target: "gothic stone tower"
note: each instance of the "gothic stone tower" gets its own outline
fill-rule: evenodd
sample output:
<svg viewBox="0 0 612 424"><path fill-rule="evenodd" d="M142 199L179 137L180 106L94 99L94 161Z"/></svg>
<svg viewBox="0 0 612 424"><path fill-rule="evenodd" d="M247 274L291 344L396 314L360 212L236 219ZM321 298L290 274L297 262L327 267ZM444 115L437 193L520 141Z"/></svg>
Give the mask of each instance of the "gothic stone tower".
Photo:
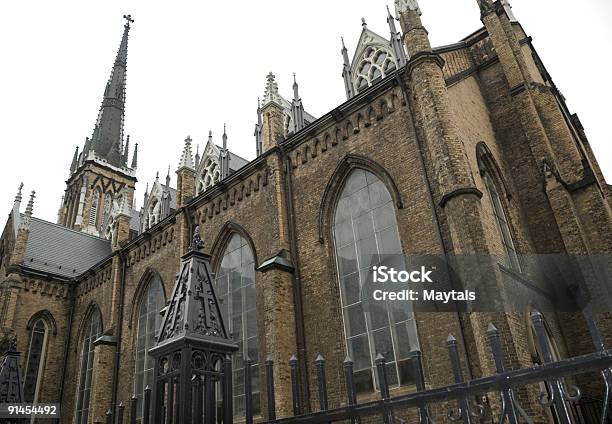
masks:
<svg viewBox="0 0 612 424"><path fill-rule="evenodd" d="M104 236L109 233L107 229L112 204L116 200L120 205L126 195L127 205L132 204L136 180L135 173L137 162L137 144L135 148L131 163L128 167L129 135L124 143L123 127L124 123L126 74L128 35L133 20L127 14L123 34L115 62L105 89L103 99L91 138L86 138L83 150L79 155L78 146L72 161L69 177L66 182L66 189L58 215L58 223L69 228L99 236Z"/></svg>

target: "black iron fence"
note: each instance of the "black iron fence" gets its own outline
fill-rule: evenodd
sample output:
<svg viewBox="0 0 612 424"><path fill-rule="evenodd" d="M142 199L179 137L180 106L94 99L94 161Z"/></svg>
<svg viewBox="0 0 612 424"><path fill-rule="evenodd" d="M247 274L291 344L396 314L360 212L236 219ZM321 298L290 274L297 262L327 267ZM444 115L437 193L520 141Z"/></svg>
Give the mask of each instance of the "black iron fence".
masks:
<svg viewBox="0 0 612 424"><path fill-rule="evenodd" d="M306 413L302 410L300 387L298 381L298 360L293 356L289 361L292 386L293 416L277 418L274 381L274 364L271 360L265 361L265 376L267 392L267 415L257 421L269 424L302 424L329 423L341 421L358 424L363 421L402 424L409 422L428 424L445 421L458 422L465 424L488 422L515 424L519 423L550 422L561 424L611 423L610 391L612 387L612 350L605 349L598 329L590 316L586 317L596 350L590 354L554 361L541 314L536 312L531 316L543 364L516 370L507 370L498 330L491 324L486 332L490 349L495 362L496 374L465 381L462 371L457 340L452 335L446 340L455 382L448 386L426 389L421 351L411 351L416 387L416 392L391 397L385 358L381 354L375 358L379 399L358 403L353 371L353 361L348 356L344 362L344 377L346 388L346 398L341 407L329 408L325 358L318 354L314 364L318 387L318 411ZM586 373L600 374L603 391L601 399L583 396L579 388L571 384L570 377ZM240 421L249 424L253 423L252 379L250 362L247 357L245 373L246 415ZM214 391L209 384L210 400L181 406L190 417L202 417L202 408L214 408ZM538 407L522 408L517 392L528 386L539 393L532 402ZM141 424L150 424L151 388L146 388L144 396L144 412ZM231 411L214 412L214 423L232 424L234 420ZM124 405L119 405L115 416L109 409L107 416L107 424L124 422ZM130 424L136 424L136 397L130 403ZM199 375L192 388L200 393L203 382ZM223 380L223 392L231 389L231 377ZM231 361L224 361L225 371L231 372ZM170 418L161 421L167 424L177 422ZM191 422L199 424L204 421L193 418ZM169 417L162 412L160 416Z"/></svg>

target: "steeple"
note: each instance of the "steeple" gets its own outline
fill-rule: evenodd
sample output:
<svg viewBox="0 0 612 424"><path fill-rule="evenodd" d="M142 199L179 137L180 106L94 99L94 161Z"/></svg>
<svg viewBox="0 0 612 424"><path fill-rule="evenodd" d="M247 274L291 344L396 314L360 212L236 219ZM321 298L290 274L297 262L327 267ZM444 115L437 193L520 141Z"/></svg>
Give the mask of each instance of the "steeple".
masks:
<svg viewBox="0 0 612 424"><path fill-rule="evenodd" d="M341 51L343 58L343 67L342 76L344 81L346 94L347 98L348 99L352 98L355 94L354 89L352 82L352 73L347 49L345 45L343 37L341 37L342 47Z"/></svg>
<svg viewBox="0 0 612 424"><path fill-rule="evenodd" d="M130 28L130 24L134 22L130 15L123 15L126 20L123 34L117 55L108 81L104 92L103 99L91 139L92 148L101 158L105 159L112 165L119 167L127 167L127 159L122 150L123 142L123 132L125 105L125 94L128 36Z"/></svg>
<svg viewBox="0 0 612 424"><path fill-rule="evenodd" d="M389 25L390 31L390 41L393 52L396 58L398 63L398 67L403 67L407 63L407 59L405 51L403 46L401 34L397 31L395 23L395 17L391 13L387 5L387 10L388 14L387 21Z"/></svg>

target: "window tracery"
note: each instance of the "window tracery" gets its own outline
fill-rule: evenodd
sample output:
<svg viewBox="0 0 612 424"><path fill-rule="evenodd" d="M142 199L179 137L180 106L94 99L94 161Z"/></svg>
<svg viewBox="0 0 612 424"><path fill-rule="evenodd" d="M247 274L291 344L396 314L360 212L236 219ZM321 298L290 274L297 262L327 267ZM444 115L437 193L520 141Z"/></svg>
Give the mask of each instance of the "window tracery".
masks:
<svg viewBox="0 0 612 424"><path fill-rule="evenodd" d="M361 54L354 78L355 91L359 92L367 88L380 79L385 77L397 68L396 61L392 53L386 48L382 46L368 46Z"/></svg>
<svg viewBox="0 0 612 424"><path fill-rule="evenodd" d="M212 157L207 157L204 161L200 175L198 185L198 194L204 191L218 182L220 178L220 166L218 161L213 159Z"/></svg>

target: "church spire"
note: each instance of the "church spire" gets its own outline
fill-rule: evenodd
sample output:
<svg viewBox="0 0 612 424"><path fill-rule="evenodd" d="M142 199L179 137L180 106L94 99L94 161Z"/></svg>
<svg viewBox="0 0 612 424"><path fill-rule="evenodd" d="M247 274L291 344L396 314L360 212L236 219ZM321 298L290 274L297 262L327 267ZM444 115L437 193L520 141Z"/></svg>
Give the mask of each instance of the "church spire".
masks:
<svg viewBox="0 0 612 424"><path fill-rule="evenodd" d="M127 167L127 160L122 151L125 102L126 73L128 38L130 24L134 22L130 15L123 15L126 20L123 34L117 55L108 81L105 89L103 99L92 136L92 149L101 157L107 160L110 164L120 167Z"/></svg>

